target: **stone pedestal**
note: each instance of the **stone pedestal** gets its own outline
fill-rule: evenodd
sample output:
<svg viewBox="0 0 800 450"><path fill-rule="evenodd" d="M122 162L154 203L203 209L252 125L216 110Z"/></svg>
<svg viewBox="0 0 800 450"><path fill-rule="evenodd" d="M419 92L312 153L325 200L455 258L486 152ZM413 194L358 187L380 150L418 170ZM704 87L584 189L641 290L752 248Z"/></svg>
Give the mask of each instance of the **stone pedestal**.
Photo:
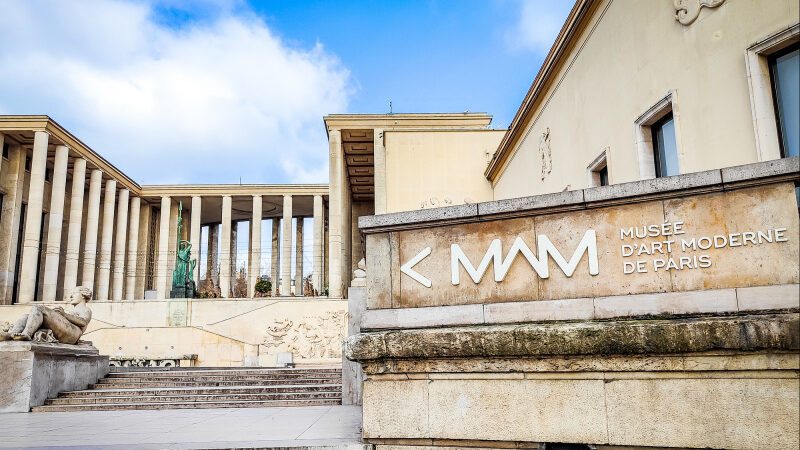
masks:
<svg viewBox="0 0 800 450"><path fill-rule="evenodd" d="M43 405L46 399L56 397L60 392L85 389L107 374L109 369L109 357L100 355L97 349L90 345L71 345L56 343L20 342L0 342L0 412L28 412L32 407Z"/></svg>
<svg viewBox="0 0 800 450"><path fill-rule="evenodd" d="M343 356L342 363L342 405L362 405L362 386L364 378L364 374L360 362L352 361ZM347 335L350 336L358 335L361 331L361 319L366 309L367 299L367 289L364 287L350 287L348 290L348 326Z"/></svg>

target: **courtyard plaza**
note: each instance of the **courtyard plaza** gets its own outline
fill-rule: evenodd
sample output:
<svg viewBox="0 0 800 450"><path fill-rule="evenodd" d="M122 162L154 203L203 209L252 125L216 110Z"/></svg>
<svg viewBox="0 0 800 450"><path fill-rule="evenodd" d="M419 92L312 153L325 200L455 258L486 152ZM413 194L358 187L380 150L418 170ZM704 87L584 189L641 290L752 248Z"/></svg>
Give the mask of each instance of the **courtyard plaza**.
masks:
<svg viewBox="0 0 800 450"><path fill-rule="evenodd" d="M24 413L0 413L1 433L0 448L124 448L149 449L172 448L257 448L261 447L300 448L361 449L361 406L309 406L297 407L194 409L99 411Z"/></svg>

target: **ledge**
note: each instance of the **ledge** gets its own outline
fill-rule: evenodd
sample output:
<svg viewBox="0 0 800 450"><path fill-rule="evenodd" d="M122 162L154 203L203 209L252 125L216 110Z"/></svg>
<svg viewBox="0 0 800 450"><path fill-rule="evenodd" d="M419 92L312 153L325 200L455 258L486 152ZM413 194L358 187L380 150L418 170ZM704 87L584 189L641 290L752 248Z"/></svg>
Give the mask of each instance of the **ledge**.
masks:
<svg viewBox="0 0 800 450"><path fill-rule="evenodd" d="M741 188L756 185L800 180L800 156L757 163L667 177L541 195L446 207L359 217L358 225L362 232L368 234L403 229L448 225L458 223L475 222L502 218L600 207L623 203L629 203Z"/></svg>
<svg viewBox="0 0 800 450"><path fill-rule="evenodd" d="M559 355L607 355L688 353L719 350L753 351L762 350L800 350L800 313L785 314L650 320L630 320L626 321L549 323L441 328L363 333L348 337L344 342L344 354L349 360L360 361L397 358L404 359L491 357L517 357Z"/></svg>
<svg viewBox="0 0 800 450"><path fill-rule="evenodd" d="M32 352L38 354L58 355L79 356L95 356L99 355L98 349L90 344L82 344L76 345L57 343L52 343L28 341L5 341L0 343L0 351L5 352Z"/></svg>

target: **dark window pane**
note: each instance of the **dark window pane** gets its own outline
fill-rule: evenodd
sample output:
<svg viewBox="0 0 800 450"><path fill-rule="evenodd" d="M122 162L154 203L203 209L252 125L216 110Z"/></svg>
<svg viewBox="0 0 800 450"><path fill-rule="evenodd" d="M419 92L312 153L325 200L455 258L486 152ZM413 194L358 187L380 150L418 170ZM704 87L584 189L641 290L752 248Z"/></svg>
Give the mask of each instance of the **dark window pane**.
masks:
<svg viewBox="0 0 800 450"><path fill-rule="evenodd" d="M608 172L608 167L606 166L599 170L600 186L605 186L609 185Z"/></svg>
<svg viewBox="0 0 800 450"><path fill-rule="evenodd" d="M772 71L778 122L778 126L781 137L781 146L784 157L800 156L800 50L796 47L773 58Z"/></svg>
<svg viewBox="0 0 800 450"><path fill-rule="evenodd" d="M9 157L9 145L8 143L4 143L2 149L2 157L7 158Z"/></svg>
<svg viewBox="0 0 800 450"><path fill-rule="evenodd" d="M676 175L680 173L678 163L677 147L676 143L673 117L671 113L665 117L651 127L653 136L654 156L656 167L656 176L661 177Z"/></svg>

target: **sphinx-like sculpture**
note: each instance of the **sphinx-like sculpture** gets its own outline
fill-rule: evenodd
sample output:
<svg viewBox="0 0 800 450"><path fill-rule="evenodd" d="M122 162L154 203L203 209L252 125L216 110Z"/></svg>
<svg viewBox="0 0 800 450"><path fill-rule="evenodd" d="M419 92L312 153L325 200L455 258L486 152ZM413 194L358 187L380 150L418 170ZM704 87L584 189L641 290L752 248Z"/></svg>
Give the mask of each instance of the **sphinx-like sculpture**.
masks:
<svg viewBox="0 0 800 450"><path fill-rule="evenodd" d="M39 305L33 306L28 314L21 316L7 333L0 331L0 341L16 340L25 341L33 340L37 330L51 330L53 335L58 342L66 344L76 344L86 329L91 319L92 313L86 304L92 298L92 290L87 287L76 287L71 294L69 303L74 307L68 312L61 307L50 308Z"/></svg>

